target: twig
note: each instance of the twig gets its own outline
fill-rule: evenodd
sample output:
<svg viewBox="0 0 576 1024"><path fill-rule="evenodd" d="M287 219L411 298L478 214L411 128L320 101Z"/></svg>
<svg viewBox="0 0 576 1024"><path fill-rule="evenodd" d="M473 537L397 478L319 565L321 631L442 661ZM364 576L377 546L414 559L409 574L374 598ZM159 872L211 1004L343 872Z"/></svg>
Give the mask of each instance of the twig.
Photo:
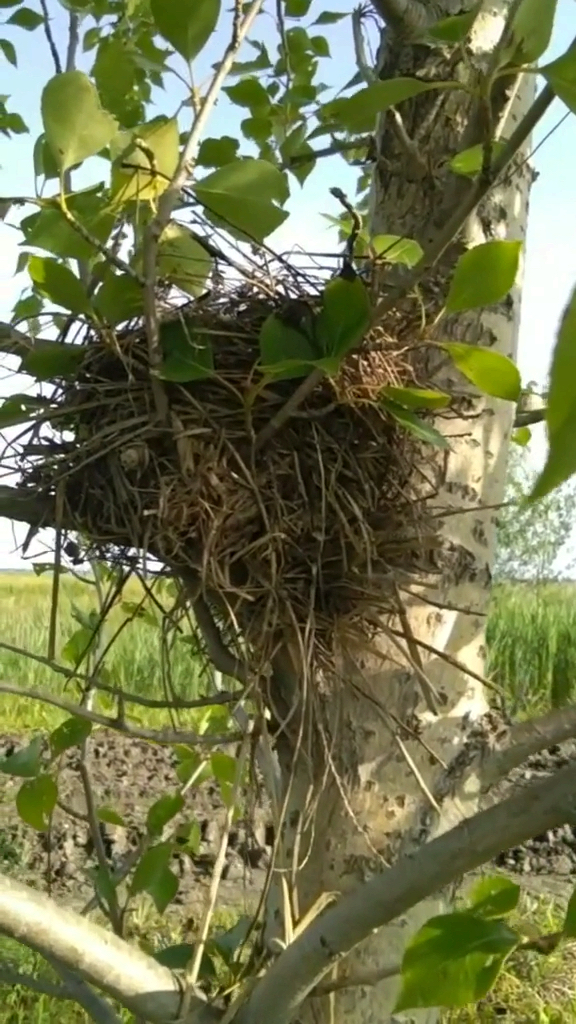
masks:
<svg viewBox="0 0 576 1024"><path fill-rule="evenodd" d="M86 762L87 746L83 743L82 755L78 764L78 768L84 793L89 830L99 867L107 882L106 891L110 896L108 903L109 916L114 932L121 937L123 933L122 918L116 888L113 883L111 873L106 854L95 802L88 768Z"/></svg>
<svg viewBox="0 0 576 1024"><path fill-rule="evenodd" d="M40 0L40 4L44 19L44 31L52 57L56 74L62 74L62 65L52 32L50 24L50 19L46 0Z"/></svg>
<svg viewBox="0 0 576 1024"><path fill-rule="evenodd" d="M505 747L488 755L482 767L482 787L486 791L510 773L515 768L520 766L531 756L550 747L567 741L576 737L576 706L555 709L540 717L513 725L508 732Z"/></svg>
<svg viewBox="0 0 576 1024"><path fill-rule="evenodd" d="M8 966L1 965L0 968L0 985L7 985L11 987L21 986L31 991L53 998L65 1000L70 1000L74 998L67 989L62 986L55 984L41 978L17 971Z"/></svg>
<svg viewBox="0 0 576 1024"><path fill-rule="evenodd" d="M156 297L157 258L160 239L170 219L184 185L192 174L196 152L205 127L226 78L233 64L238 51L263 5L264 0L252 0L240 24L234 23L232 38L216 71L195 117L176 170L168 186L159 199L157 213L145 233L143 259L145 285L144 290L144 307L149 356L150 371L155 392L155 400L157 411L161 419L165 419L167 414L167 399L158 374L162 359L159 335L159 321Z"/></svg>
<svg viewBox="0 0 576 1024"><path fill-rule="evenodd" d="M66 989L77 1004L81 1006L91 1019L97 1024L121 1024L120 1019L105 1000L101 996L97 995L83 979L60 963L56 958L48 957L48 961L53 970L61 977Z"/></svg>
<svg viewBox="0 0 576 1024"><path fill-rule="evenodd" d="M321 997L345 989L356 987L373 987L382 981L399 975L402 970L402 966L398 964L380 968L368 969L349 975L345 974L329 982L324 982L315 988L310 994L314 997Z"/></svg>
<svg viewBox="0 0 576 1024"><path fill-rule="evenodd" d="M519 428L536 424L545 421L547 416L547 408L542 408L540 409L536 409L524 411L519 411L516 415L513 426L515 428Z"/></svg>
<svg viewBox="0 0 576 1024"><path fill-rule="evenodd" d="M280 165L282 170L288 170L303 163L334 155L342 154L351 150L360 149L364 147L370 148L373 143L373 136L367 135L354 140L348 140L336 141L332 144L323 148L312 151L308 153L297 153L288 158L284 163Z"/></svg>
<svg viewBox="0 0 576 1024"><path fill-rule="evenodd" d="M183 730L172 730L168 729L154 730L142 728L131 728L117 718L101 714L49 693L33 688L23 688L0 680L0 693L5 693L46 703L62 710L73 716L85 719L94 723L135 739L141 739L168 745L176 743L205 746L229 745L238 742L242 737L237 733L218 735L201 735Z"/></svg>
<svg viewBox="0 0 576 1024"><path fill-rule="evenodd" d="M68 43L66 59L66 71L69 72L75 69L76 59L76 54L79 42L79 15L70 11L68 37Z"/></svg>

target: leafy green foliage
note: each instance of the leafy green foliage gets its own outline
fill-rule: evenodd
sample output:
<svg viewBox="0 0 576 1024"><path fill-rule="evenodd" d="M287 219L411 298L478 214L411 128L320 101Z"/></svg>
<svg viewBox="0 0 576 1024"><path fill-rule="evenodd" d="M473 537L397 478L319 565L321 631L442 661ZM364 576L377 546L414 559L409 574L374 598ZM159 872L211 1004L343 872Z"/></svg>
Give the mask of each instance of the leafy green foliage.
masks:
<svg viewBox="0 0 576 1024"><path fill-rule="evenodd" d="M289 215L279 206L288 199L289 192L286 177L279 169L262 159L243 159L231 161L197 182L194 187L195 196L205 208L208 215L228 227L232 234L241 238L262 241L283 223Z"/></svg>
<svg viewBox="0 0 576 1024"><path fill-rule="evenodd" d="M322 111L322 119L332 124L337 124L340 131L344 129L351 132L365 132L373 130L378 114L404 101L428 91L442 87L446 87L451 83L430 83L414 79L398 77L375 82L349 97L335 100L327 104Z"/></svg>
<svg viewBox="0 0 576 1024"><path fill-rule="evenodd" d="M490 919L502 917L516 909L520 895L520 886L505 877L499 876L488 876L482 878L475 884L468 897L470 909L474 914Z"/></svg>
<svg viewBox="0 0 576 1024"><path fill-rule="evenodd" d="M143 288L135 278L126 273L115 273L109 268L105 268L102 282L93 299L93 307L98 317L103 319L111 326L116 326L134 317L141 315L143 311Z"/></svg>
<svg viewBox="0 0 576 1024"><path fill-rule="evenodd" d="M52 756L56 757L72 747L80 745L86 741L90 735L92 730L92 726L91 722L76 716L67 719L50 734L50 744Z"/></svg>
<svg viewBox="0 0 576 1024"><path fill-rule="evenodd" d="M340 360L351 350L360 344L370 325L372 311L368 290L360 277L350 270L337 276L326 284L322 296L322 308L316 320L316 334L324 354Z"/></svg>
<svg viewBox="0 0 576 1024"><path fill-rule="evenodd" d="M130 890L133 895L146 891L152 898L159 913L163 913L174 898L178 890L178 879L169 866L174 848L170 842L164 842L153 846L144 853L135 870L132 880Z"/></svg>
<svg viewBox="0 0 576 1024"><path fill-rule="evenodd" d="M576 290L574 290L563 316L552 358L547 409L547 428L549 448L546 464L535 485L531 495L532 499L541 498L570 477L576 470L576 446L574 442L576 434L576 390L574 386L576 371Z"/></svg>
<svg viewBox="0 0 576 1024"><path fill-rule="evenodd" d="M192 296L199 296L204 290L206 281L212 266L212 259L190 229L173 221L165 229L159 242L159 247L157 265L158 275Z"/></svg>
<svg viewBox="0 0 576 1024"><path fill-rule="evenodd" d="M412 410L386 397L381 397L381 403L387 411L401 426L420 440L441 449L449 449L449 442L435 427L419 418Z"/></svg>
<svg viewBox="0 0 576 1024"><path fill-rule="evenodd" d="M505 52L505 56L509 62L517 64L530 63L537 61L547 49L550 43L557 9L557 0L522 0L510 27L510 42Z"/></svg>
<svg viewBox="0 0 576 1024"><path fill-rule="evenodd" d="M146 821L146 824L149 835L156 837L160 837L166 825L181 811L184 806L184 800L181 793L177 792L172 794L166 794L161 797L149 808Z"/></svg>
<svg viewBox="0 0 576 1024"><path fill-rule="evenodd" d="M453 172L465 176L474 177L482 171L484 156L484 146L478 144L460 152L455 155L450 162L450 166ZM492 160L498 157L501 153L505 146L504 140L496 140L492 146Z"/></svg>
<svg viewBox="0 0 576 1024"><path fill-rule="evenodd" d="M507 955L518 945L518 935L499 919L490 919L470 913L455 913L430 919L407 945L402 964L402 988L395 1010L399 1011L421 1007L448 1006L463 1006L483 998L494 983Z"/></svg>
<svg viewBox="0 0 576 1024"><path fill-rule="evenodd" d="M28 273L37 291L57 305L74 313L84 313L90 310L90 304L84 287L81 282L68 267L54 259L47 257L31 256L28 261Z"/></svg>
<svg viewBox="0 0 576 1024"><path fill-rule="evenodd" d="M571 895L566 910L563 928L564 935L568 938L576 938L576 890Z"/></svg>
<svg viewBox="0 0 576 1024"><path fill-rule="evenodd" d="M516 402L520 396L521 388L521 380L517 366L507 357L502 354L483 347L456 342L447 342L442 344L442 348L446 350L462 374L482 391L490 396Z"/></svg>
<svg viewBox="0 0 576 1024"><path fill-rule="evenodd" d="M96 154L110 143L117 130L117 121L102 108L96 88L86 75L79 71L70 71L54 76L44 87L41 100L42 119L46 138L58 167L62 172Z"/></svg>
<svg viewBox="0 0 576 1024"><path fill-rule="evenodd" d="M452 279L446 304L446 310L450 313L492 305L503 300L514 285L517 277L522 243L513 241L489 241L467 250L458 260Z"/></svg>
<svg viewBox="0 0 576 1024"><path fill-rule="evenodd" d="M164 358L160 372L160 376L165 380L183 383L206 378L212 374L214 368L212 343L209 335L198 335L192 332L191 328L182 319L168 321L161 325L160 334L160 342L162 347Z"/></svg>
<svg viewBox="0 0 576 1024"><path fill-rule="evenodd" d="M27 31L33 31L45 22L43 16L31 8L24 6L20 6L7 20L7 24L19 27Z"/></svg>
<svg viewBox="0 0 576 1024"><path fill-rule="evenodd" d="M571 46L567 52L556 60L542 68L543 75L556 94L568 107L572 112L576 112L576 46Z"/></svg>
<svg viewBox="0 0 576 1024"><path fill-rule="evenodd" d="M439 391L410 387L385 386L381 392L382 396L405 408L424 409L434 410L444 408L449 405L451 399L450 395Z"/></svg>
<svg viewBox="0 0 576 1024"><path fill-rule="evenodd" d="M39 774L35 778L26 780L20 787L16 796L16 805L20 818L27 824L39 831L46 831L49 826L51 816L55 808L58 797L58 786L50 774Z"/></svg>
<svg viewBox="0 0 576 1024"><path fill-rule="evenodd" d="M151 0L151 10L158 31L186 61L192 61L205 46L215 29L220 13L220 0Z"/></svg>
<svg viewBox="0 0 576 1024"><path fill-rule="evenodd" d="M376 256L388 262L402 264L409 267L415 266L423 256L423 249L417 241L399 236L382 234L370 238L370 248Z"/></svg>
<svg viewBox="0 0 576 1024"><path fill-rule="evenodd" d="M39 380L47 381L67 377L74 374L82 361L84 354L82 347L57 342L45 341L39 343L22 358L19 370L32 376Z"/></svg>
<svg viewBox="0 0 576 1024"><path fill-rule="evenodd" d="M87 261L94 257L95 252L93 243L82 236L65 215L57 198L51 203L48 199L42 209L22 219L21 226L25 244L30 247L43 249L60 258ZM108 199L99 186L65 197L66 208L76 222L89 233L90 237L103 244L108 240L114 223L114 213L109 209Z"/></svg>
<svg viewBox="0 0 576 1024"><path fill-rule="evenodd" d="M312 316L300 321L300 326L293 326L279 315L271 314L264 322L261 328L259 338L260 353L263 372L274 377L286 379L303 376L311 369L318 355L314 337L314 322Z"/></svg>
<svg viewBox="0 0 576 1024"><path fill-rule="evenodd" d="M179 131L177 119L160 117L135 129L125 140L126 144L113 164L111 186L111 195L115 210L131 201L156 200L167 188L178 166L180 149Z"/></svg>
<svg viewBox="0 0 576 1024"><path fill-rule="evenodd" d="M42 762L43 738L40 736L33 737L28 745L0 760L0 772L16 777L27 778L35 778L41 770Z"/></svg>
<svg viewBox="0 0 576 1024"><path fill-rule="evenodd" d="M467 37L470 33L479 12L481 4L477 3L472 6L470 10L462 14L440 19L427 29L427 35L433 39L443 43L455 45L464 42Z"/></svg>

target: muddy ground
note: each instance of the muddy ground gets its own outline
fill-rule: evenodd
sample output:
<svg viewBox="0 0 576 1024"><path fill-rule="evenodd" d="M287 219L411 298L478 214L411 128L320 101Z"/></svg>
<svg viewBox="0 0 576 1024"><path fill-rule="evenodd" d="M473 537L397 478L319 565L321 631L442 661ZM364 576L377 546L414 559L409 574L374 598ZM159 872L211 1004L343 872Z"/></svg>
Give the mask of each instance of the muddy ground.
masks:
<svg viewBox="0 0 576 1024"><path fill-rule="evenodd" d="M94 893L86 871L95 863L94 849L86 822L60 810L55 812L50 833L40 833L20 822L13 797L22 780L0 775L0 868L74 906L82 906ZM170 749L124 738L111 732L99 731L90 741L90 771L97 805L110 807L126 821L126 827L108 823L100 825L105 849L111 865L117 866L139 842L149 806L163 794L173 792L176 786L175 757ZM221 825L225 811L218 787L209 781L188 791L184 810L175 823L196 820L200 829L200 844L195 851L181 849L174 854L172 867L180 882L174 907L186 907L192 911L202 903L217 852ZM258 807L233 826L219 898L219 906L238 908L253 904L263 886L272 836L265 808ZM494 866L525 879L529 888L564 895L576 881L576 823L552 831L498 857ZM508 785L523 785L564 765L576 754L576 747L572 744L534 756L520 771L515 772ZM58 780L60 801L69 810L82 815L86 810L81 781L76 768L78 752L72 749L64 757ZM0 736L0 758L17 750L23 741L10 736Z"/></svg>

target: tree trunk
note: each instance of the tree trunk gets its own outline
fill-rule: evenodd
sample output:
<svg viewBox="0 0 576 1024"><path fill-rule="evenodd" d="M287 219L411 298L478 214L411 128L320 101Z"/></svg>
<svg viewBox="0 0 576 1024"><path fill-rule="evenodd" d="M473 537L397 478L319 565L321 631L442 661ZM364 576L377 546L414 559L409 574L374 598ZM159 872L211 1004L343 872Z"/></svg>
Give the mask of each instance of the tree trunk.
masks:
<svg viewBox="0 0 576 1024"><path fill-rule="evenodd" d="M449 457L429 455L437 492L431 502L439 513L463 511L442 516L441 572L433 586L400 593L426 674L440 698L436 714L425 704L414 662L401 657L385 631L371 650L355 649L343 641L337 664L342 683L326 702L325 743L317 743L314 770L326 778L309 823L302 814L310 791L311 763L300 754L293 773L287 825L294 841L284 845L284 856L299 857L297 885L300 916L324 893L347 891L415 844L419 845L476 810L479 780L470 778L466 799L456 802L436 785L465 743L475 722L489 709L482 683L443 659L446 653L479 675L483 672L485 618L490 590L496 507L503 499L506 455L514 410L509 403L479 398L454 369L438 364L433 382L450 392L466 396L461 413L438 421L437 428L450 437ZM401 128L390 113L382 118L377 130L378 156L373 179L371 231L417 238L423 245L436 237L458 200L463 183L447 167L451 155L481 140L465 134L471 102L463 91L430 93L400 105ZM431 322L441 305L456 258L464 248L493 238L524 239L531 174L524 155L468 222L458 241L450 246L421 287ZM382 78L416 75L471 80L475 68L482 67L503 27L507 2L493 2L478 20L466 63L439 50L403 42L386 29L381 39L380 72ZM354 987L308 1003L301 1021L371 1024L407 1019L428 1024L437 1018L437 1010L393 1016L399 979L393 978L369 987ZM521 293L518 283L512 296L498 306L444 320L437 335L487 346L515 358ZM355 974L360 969L379 969L398 964L408 935L443 907L451 894L443 894L374 936L339 970ZM500 113L507 111L504 139L533 100L534 76L522 76L514 91L500 96ZM454 14L473 4L444 0L444 14ZM288 772L295 751L284 751ZM415 144L414 148L402 142L404 131Z"/></svg>

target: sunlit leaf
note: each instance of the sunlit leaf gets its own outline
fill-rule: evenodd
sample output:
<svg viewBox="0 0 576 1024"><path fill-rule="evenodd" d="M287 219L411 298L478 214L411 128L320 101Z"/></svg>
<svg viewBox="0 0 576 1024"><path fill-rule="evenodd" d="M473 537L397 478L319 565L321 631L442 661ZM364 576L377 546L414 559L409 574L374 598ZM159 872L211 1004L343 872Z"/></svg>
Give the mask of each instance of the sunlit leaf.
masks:
<svg viewBox="0 0 576 1024"><path fill-rule="evenodd" d="M112 326L118 325L142 314L144 301L143 288L132 276L126 273L115 273L108 267L104 274L102 283L94 297L93 304L97 314Z"/></svg>
<svg viewBox="0 0 576 1024"><path fill-rule="evenodd" d="M184 807L184 799L180 792L170 794L163 794L149 809L147 814L146 825L149 835L156 837L160 837L165 827Z"/></svg>
<svg viewBox="0 0 576 1024"><path fill-rule="evenodd" d="M470 10L465 13L440 19L432 25L426 30L426 34L441 42L455 45L464 41L469 35L481 7L481 3L476 2Z"/></svg>
<svg viewBox="0 0 576 1024"><path fill-rule="evenodd" d="M423 409L438 409L445 408L451 402L451 396L445 393L433 390L405 387L387 386L382 389L381 395L406 408Z"/></svg>
<svg viewBox="0 0 576 1024"><path fill-rule="evenodd" d="M569 108L572 112L576 112L576 46L571 45L567 52L554 61L540 69L541 73L545 78L556 94Z"/></svg>
<svg viewBox="0 0 576 1024"><path fill-rule="evenodd" d="M0 429L4 429L8 427L29 421L37 413L41 410L46 408L45 402L26 395L14 395L4 401L0 406Z"/></svg>
<svg viewBox="0 0 576 1024"><path fill-rule="evenodd" d="M28 259L28 273L38 292L48 298L55 304L74 313L83 313L89 311L90 303L82 283L67 266L50 257L42 257L34 255Z"/></svg>
<svg viewBox="0 0 576 1024"><path fill-rule="evenodd" d="M136 129L126 149L113 165L111 189L114 205L118 206L132 200L146 200L155 199L166 190L178 166L180 146L178 123L176 119L157 118L153 121Z"/></svg>
<svg viewBox="0 0 576 1024"><path fill-rule="evenodd" d="M97 816L99 820L106 824L122 827L125 827L126 823L123 817L116 811L114 809L107 806L103 806L97 809Z"/></svg>
<svg viewBox="0 0 576 1024"><path fill-rule="evenodd" d="M419 439L427 443L439 448L445 449L449 448L449 442L439 431L430 424L422 420L411 410L403 407L387 398L383 397L381 403L391 416L403 427Z"/></svg>
<svg viewBox="0 0 576 1024"><path fill-rule="evenodd" d="M81 346L60 343L55 341L45 341L38 343L22 358L19 371L27 373L39 380L51 380L74 375L85 356L85 352Z"/></svg>
<svg viewBox="0 0 576 1024"><path fill-rule="evenodd" d="M532 432L528 426L522 426L513 431L511 435L511 441L521 447L525 447L531 442Z"/></svg>
<svg viewBox="0 0 576 1024"><path fill-rule="evenodd" d="M232 161L196 183L194 189L197 198L209 213L244 237L262 241L285 221L289 214L278 206L287 200L289 193L286 175L267 161L256 159L242 159Z"/></svg>
<svg viewBox="0 0 576 1024"><path fill-rule="evenodd" d="M226 806L230 807L237 771L237 761L232 756L219 751L217 751L211 754L211 768L219 787L222 798Z"/></svg>
<svg viewBox="0 0 576 1024"><path fill-rule="evenodd" d="M496 918L501 917L515 910L520 897L520 886L503 876L487 876L477 881L468 895L470 911L485 918Z"/></svg>
<svg viewBox="0 0 576 1024"><path fill-rule="evenodd" d="M11 776L23 778L35 778L39 773L42 766L42 753L44 745L44 741L42 736L34 736L28 745L0 760L0 772Z"/></svg>
<svg viewBox="0 0 576 1024"><path fill-rule="evenodd" d="M447 311L451 313L495 304L503 300L513 287L517 277L522 243L518 241L503 241L496 240L483 243L468 250L460 256L453 275L446 304Z"/></svg>
<svg viewBox="0 0 576 1024"><path fill-rule="evenodd" d="M423 256L423 250L419 243L415 240L395 235L382 235L373 236L370 240L370 248L374 251L375 255L389 262L400 263L410 267L415 266Z"/></svg>
<svg viewBox="0 0 576 1024"><path fill-rule="evenodd" d="M450 161L450 167L453 172L465 176L475 177L483 168L484 150L483 145L478 144L456 154ZM495 140L491 145L491 157L493 162L500 155L506 144L504 140Z"/></svg>
<svg viewBox="0 0 576 1024"><path fill-rule="evenodd" d="M370 325L372 309L368 290L362 279L357 274L339 275L326 284L322 297L322 308L316 320L316 335L322 348L323 354L340 358L360 344Z"/></svg>
<svg viewBox="0 0 576 1024"><path fill-rule="evenodd" d="M239 145L238 139L228 136L224 136L217 138L205 138L201 144L196 162L200 166L213 168L220 167L235 160L237 156Z"/></svg>
<svg viewBox="0 0 576 1024"><path fill-rule="evenodd" d="M346 12L339 12L323 11L313 24L318 25L334 24L345 18L351 16Z"/></svg>
<svg viewBox="0 0 576 1024"><path fill-rule="evenodd" d="M546 418L549 448L546 464L535 485L531 495L532 500L542 497L561 484L576 472L576 389L574 385L576 378L576 288L564 312L553 352L548 393Z"/></svg>
<svg viewBox="0 0 576 1024"><path fill-rule="evenodd" d="M173 221L166 227L159 241L157 268L158 275L192 296L197 296L203 293L208 275L212 267L212 259L190 229L185 226Z"/></svg>
<svg viewBox="0 0 576 1024"><path fill-rule="evenodd" d="M431 83L415 79L398 77L372 83L350 97L333 100L322 109L322 118L338 124L339 128L352 132L372 131L378 114L406 100L426 92L439 88L454 87L456 83Z"/></svg>
<svg viewBox="0 0 576 1024"><path fill-rule="evenodd" d="M174 848L170 842L159 844L147 850L142 857L135 870L130 888L133 895L146 891L152 898L159 913L163 913L178 891L178 879L169 866Z"/></svg>
<svg viewBox="0 0 576 1024"><path fill-rule="evenodd" d="M505 53L505 58L517 64L536 62L547 49L551 41L557 7L557 0L523 0L515 14L510 27L510 43Z"/></svg>
<svg viewBox="0 0 576 1024"><path fill-rule="evenodd" d="M216 27L220 12L220 0L151 0L151 10L158 31L186 61L192 61L204 47L212 35Z"/></svg>
<svg viewBox="0 0 576 1024"><path fill-rule="evenodd" d="M160 330L160 341L164 357L160 372L162 379L183 383L208 377L213 373L214 367L212 342L209 335L197 333L190 325L179 319L163 323Z"/></svg>
<svg viewBox="0 0 576 1024"><path fill-rule="evenodd" d="M456 342L446 342L441 345L448 353L460 372L483 392L493 397L517 402L521 391L521 378L518 368L507 356L482 346L472 345Z"/></svg>
<svg viewBox="0 0 576 1024"><path fill-rule="evenodd" d="M135 105L133 92L137 77L137 69L133 56L130 40L124 36L115 35L102 38L100 42L92 73L102 102L106 110L118 118L120 123L125 124L130 121L129 112L139 108L139 104Z"/></svg>
<svg viewBox="0 0 576 1024"><path fill-rule="evenodd" d="M75 746L81 745L90 736L92 729L92 722L79 717L75 716L67 719L51 732L49 739L52 753L54 757Z"/></svg>
<svg viewBox="0 0 576 1024"><path fill-rule="evenodd" d="M395 1012L420 1007L457 1007L476 1003L486 995L495 981L507 955L518 945L518 936L501 919L491 920L468 913L455 913L430 919L410 941L405 950L402 966L402 989L395 1008Z"/></svg>
<svg viewBox="0 0 576 1024"><path fill-rule="evenodd" d="M95 640L95 634L93 630L83 626L74 632L64 645L61 654L62 658L66 661L77 667L91 649Z"/></svg>
<svg viewBox="0 0 576 1024"><path fill-rule="evenodd" d="M97 153L109 144L118 128L116 120L102 108L96 88L82 71L69 71L57 75L50 79L43 90L41 104L43 125L45 134L59 168L63 171Z"/></svg>
<svg viewBox="0 0 576 1024"><path fill-rule="evenodd" d="M65 259L90 260L95 254L94 244L87 240L69 222L57 204L46 206L20 221L25 245L43 249ZM115 217L109 207L107 199L98 188L80 192L66 197L67 208L77 222L98 242L105 244L113 228Z"/></svg>
<svg viewBox="0 0 576 1024"><path fill-rule="evenodd" d="M19 816L24 822L39 831L46 831L49 827L51 816L55 808L58 797L58 787L51 775L43 774L26 781L22 784L16 796L16 805Z"/></svg>
<svg viewBox="0 0 576 1024"><path fill-rule="evenodd" d="M246 107L254 113L260 113L268 111L271 106L271 100L266 90L258 78L250 76L245 78L224 90L233 103L242 107Z"/></svg>

